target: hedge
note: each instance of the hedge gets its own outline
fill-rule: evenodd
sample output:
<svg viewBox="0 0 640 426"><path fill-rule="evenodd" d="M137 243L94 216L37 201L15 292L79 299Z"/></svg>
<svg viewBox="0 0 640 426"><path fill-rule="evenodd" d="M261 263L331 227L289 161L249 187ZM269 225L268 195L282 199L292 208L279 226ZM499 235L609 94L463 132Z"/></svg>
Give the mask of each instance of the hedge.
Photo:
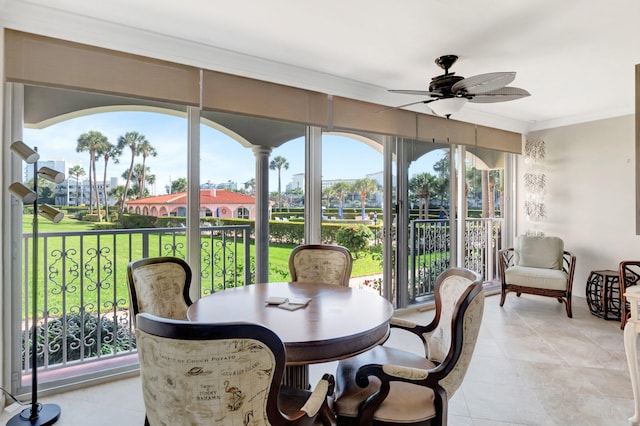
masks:
<svg viewBox="0 0 640 426"><path fill-rule="evenodd" d="M275 220L269 221L270 236L272 241L280 243L293 244L299 244L303 242L304 238L304 219L283 221ZM123 218L125 224L124 228L142 228L157 227L161 228L182 227L186 225L186 218L177 216L168 216L160 217L146 216L131 214L125 214ZM338 220L329 222L323 222L321 229L321 238L323 243L336 243L336 233L343 227L354 224L354 222L345 220L343 221ZM250 235L255 235L255 221L250 219L230 218L200 217L201 223L206 222L211 223L212 226L219 226L250 225ZM118 229L119 224L115 223L104 222L101 224L96 224L96 229ZM381 228L381 224L365 224L374 234L379 235Z"/></svg>

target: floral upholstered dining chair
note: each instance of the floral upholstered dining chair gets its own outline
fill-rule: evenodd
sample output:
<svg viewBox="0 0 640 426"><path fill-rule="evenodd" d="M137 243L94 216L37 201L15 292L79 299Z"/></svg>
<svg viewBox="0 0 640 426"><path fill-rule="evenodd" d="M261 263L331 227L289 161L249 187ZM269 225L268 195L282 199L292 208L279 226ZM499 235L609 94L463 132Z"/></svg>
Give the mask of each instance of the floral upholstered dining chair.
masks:
<svg viewBox="0 0 640 426"><path fill-rule="evenodd" d="M135 316L141 312L147 312L157 316L176 319L187 319L186 313L188 308L192 303L189 292L192 276L191 268L184 260L174 257L155 257L137 260L129 263L127 269L127 275L130 299L130 310L135 325Z"/></svg>
<svg viewBox="0 0 640 426"><path fill-rule="evenodd" d="M292 282L316 282L346 286L349 286L349 281L351 276L352 264L352 259L350 251L343 246L327 244L308 244L295 247L292 251L289 257L289 268Z"/></svg>
<svg viewBox="0 0 640 426"><path fill-rule="evenodd" d="M392 318L391 326L410 332L424 343L424 356L392 347L388 344L382 345L354 357L339 361L336 376L335 408L339 424L367 426L376 425L447 425L448 401L460 386L468 368L478 336L484 309L484 296L481 277L476 273L464 268L449 268L437 277L435 289L435 316L426 326L398 318Z"/></svg>
<svg viewBox="0 0 640 426"><path fill-rule="evenodd" d="M147 425L191 426L196 425L319 425L330 426L335 424L335 416L329 405L334 386L333 376L325 373L313 391L290 388L285 389L281 386L286 356L284 344L274 332L261 325L249 323L203 323L162 318L146 313L139 313L137 317L136 337L140 363L140 373Z"/></svg>

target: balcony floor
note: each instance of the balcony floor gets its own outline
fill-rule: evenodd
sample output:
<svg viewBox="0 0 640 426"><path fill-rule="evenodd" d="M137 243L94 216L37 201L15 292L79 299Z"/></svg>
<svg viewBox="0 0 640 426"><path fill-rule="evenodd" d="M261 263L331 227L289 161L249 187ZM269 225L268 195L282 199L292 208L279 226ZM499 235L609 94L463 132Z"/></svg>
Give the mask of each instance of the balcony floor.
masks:
<svg viewBox="0 0 640 426"><path fill-rule="evenodd" d="M518 298L513 294L508 294L504 309L499 307L499 296L487 296L480 338L470 367L462 385L449 403L449 425L499 426L528 425L554 426L581 425L628 425L627 419L633 414L633 400L623 343L623 334L617 321L606 321L591 315L583 298L574 298L574 319L566 318L563 305L552 299L527 295ZM139 378L135 377L43 398L39 402L60 404L63 412L57 425L65 426L86 424L88 419L95 426L118 424L120 426L143 425L144 413ZM420 351L420 343L396 330L386 344ZM311 366L311 378L314 383L323 373L335 370L336 362ZM417 315L423 315L426 323L434 312L414 313L402 314L415 320ZM4 411L0 416L0 423L4 424L12 415Z"/></svg>

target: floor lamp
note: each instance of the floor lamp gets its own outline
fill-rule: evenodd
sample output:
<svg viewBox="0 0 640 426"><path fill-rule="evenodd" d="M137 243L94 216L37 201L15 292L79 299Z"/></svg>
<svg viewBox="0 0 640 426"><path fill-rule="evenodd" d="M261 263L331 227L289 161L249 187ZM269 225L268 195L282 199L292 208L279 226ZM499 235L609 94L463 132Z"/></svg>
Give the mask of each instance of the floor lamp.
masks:
<svg viewBox="0 0 640 426"><path fill-rule="evenodd" d="M37 328L38 260L38 215L42 216L55 223L59 222L64 217L62 212L46 204L38 205L38 178L41 177L57 184L62 183L65 178L64 174L48 167L38 168L37 162L39 158L37 147L33 149L21 141L16 141L11 146L11 151L28 164L33 164L33 190L20 182L14 182L9 187L9 191L24 204L33 204L32 240L32 329L31 352L32 380L32 400L30 408L26 408L14 416L7 422L7 426L29 425L34 426L42 426L54 424L60 416L61 410L57 404L40 404L37 400Z"/></svg>

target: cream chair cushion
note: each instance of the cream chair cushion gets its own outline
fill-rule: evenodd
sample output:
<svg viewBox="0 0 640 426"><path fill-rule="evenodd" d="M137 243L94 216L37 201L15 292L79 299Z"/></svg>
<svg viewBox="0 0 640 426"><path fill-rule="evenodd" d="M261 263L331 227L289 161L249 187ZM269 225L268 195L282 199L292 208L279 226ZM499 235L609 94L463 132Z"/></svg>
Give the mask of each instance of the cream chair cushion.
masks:
<svg viewBox="0 0 640 426"><path fill-rule="evenodd" d="M557 237L533 236L520 235L515 239L514 246L516 258L515 264L519 266L535 268L554 269L558 270L562 268L562 262L564 247L563 240Z"/></svg>
<svg viewBox="0 0 640 426"><path fill-rule="evenodd" d="M512 285L552 290L566 290L568 276L564 271L556 269L547 269L522 266L516 266L509 267L505 272L506 281Z"/></svg>
<svg viewBox="0 0 640 426"><path fill-rule="evenodd" d="M338 372L350 378L340 382L345 384L335 403L336 412L343 416L355 418L358 414L359 405L380 387L380 381L374 377L370 377L369 385L363 389L355 383L354 377L357 370L360 366L372 363L386 365L391 364L427 370L435 368L435 364L425 357L388 347L380 346L357 356L355 360L349 359L341 362L342 371ZM376 419L400 419L404 422L417 419L424 420L435 417L434 393L431 388L400 382L391 382L389 394L376 413Z"/></svg>
<svg viewBox="0 0 640 426"><path fill-rule="evenodd" d="M566 290L568 276L562 269L564 246L563 240L557 237L535 236L529 236L521 235L516 238L514 243L515 259L515 265L507 268L505 272L506 280L509 284L551 290Z"/></svg>

